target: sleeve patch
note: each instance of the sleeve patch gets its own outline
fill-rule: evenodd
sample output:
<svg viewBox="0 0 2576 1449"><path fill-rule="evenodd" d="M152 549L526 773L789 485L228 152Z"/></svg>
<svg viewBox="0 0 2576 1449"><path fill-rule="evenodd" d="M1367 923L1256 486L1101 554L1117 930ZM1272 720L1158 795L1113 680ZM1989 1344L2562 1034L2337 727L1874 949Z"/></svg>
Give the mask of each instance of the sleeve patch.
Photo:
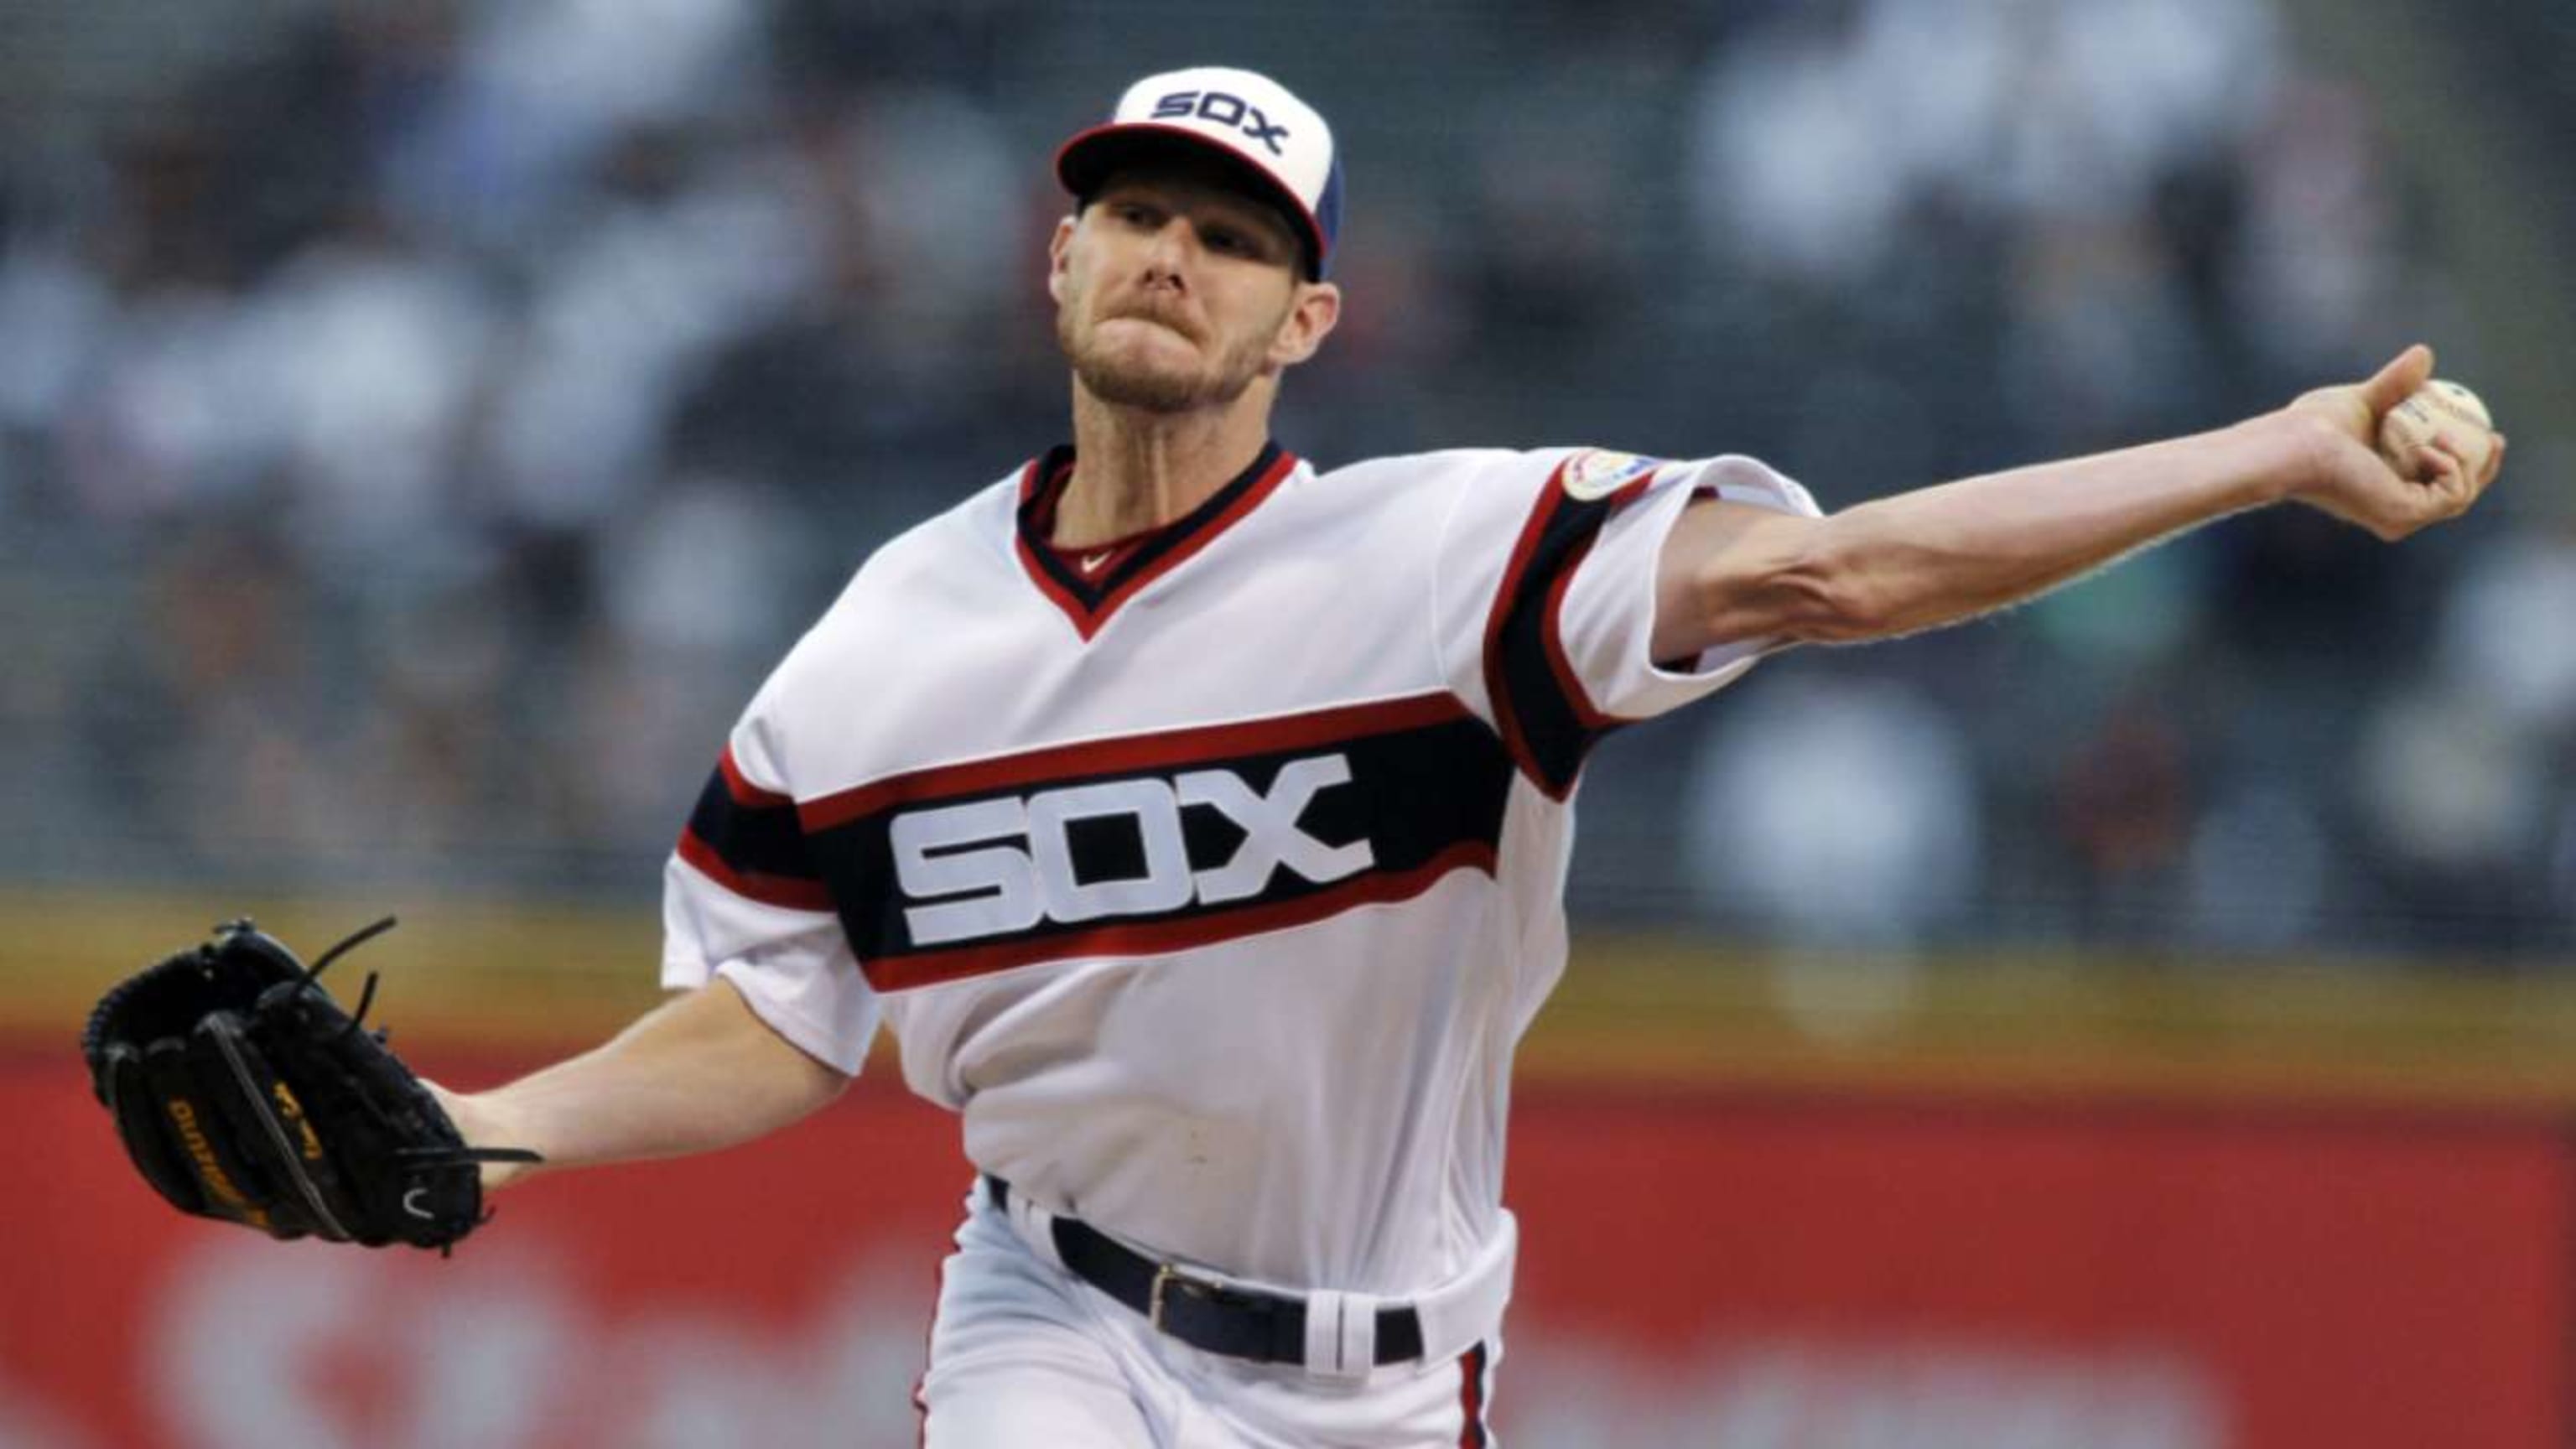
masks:
<svg viewBox="0 0 2576 1449"><path fill-rule="evenodd" d="M1560 469L1560 485L1569 497L1579 502L1591 502L1607 497L1664 465L1661 460L1610 449L1586 449L1567 458Z"/></svg>

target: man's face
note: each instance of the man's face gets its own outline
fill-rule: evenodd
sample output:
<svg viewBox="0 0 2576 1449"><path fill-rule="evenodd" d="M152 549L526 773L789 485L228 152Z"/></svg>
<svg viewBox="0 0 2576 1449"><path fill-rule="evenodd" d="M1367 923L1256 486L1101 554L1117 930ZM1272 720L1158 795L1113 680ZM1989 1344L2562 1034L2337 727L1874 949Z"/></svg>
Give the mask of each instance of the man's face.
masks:
<svg viewBox="0 0 2576 1449"><path fill-rule="evenodd" d="M1051 249L1050 291L1057 302L1058 343L1086 389L1105 402L1158 413L1231 404L1258 380L1310 355L1330 326L1339 295L1328 285L1302 281L1300 242L1277 212L1198 169L1156 165L1121 171L1099 188L1087 208L1060 226Z"/></svg>

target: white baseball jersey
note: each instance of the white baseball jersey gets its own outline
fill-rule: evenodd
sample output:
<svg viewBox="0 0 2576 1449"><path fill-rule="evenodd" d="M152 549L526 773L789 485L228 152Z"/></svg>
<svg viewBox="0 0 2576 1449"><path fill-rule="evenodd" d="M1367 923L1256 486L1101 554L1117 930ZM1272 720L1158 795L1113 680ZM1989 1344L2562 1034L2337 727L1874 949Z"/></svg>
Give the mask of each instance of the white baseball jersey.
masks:
<svg viewBox="0 0 2576 1449"><path fill-rule="evenodd" d="M1401 1295L1447 1280L1499 1231L1508 1075L1516 1043L1565 963L1563 893L1579 764L1604 732L1712 691L1750 666L1758 641L1666 668L1647 657L1659 546L1690 496L1703 493L1814 515L1805 491L1748 457L1665 463L1596 450L1462 451L1370 461L1322 474L1274 447L1188 517L1125 547L1063 557L1047 543L1071 451L1061 448L881 547L761 689L736 727L667 870L665 984L687 988L723 974L788 1041L855 1074L881 1021L895 1033L912 1089L962 1114L966 1155L1025 1194L1167 1259L1281 1287Z"/></svg>

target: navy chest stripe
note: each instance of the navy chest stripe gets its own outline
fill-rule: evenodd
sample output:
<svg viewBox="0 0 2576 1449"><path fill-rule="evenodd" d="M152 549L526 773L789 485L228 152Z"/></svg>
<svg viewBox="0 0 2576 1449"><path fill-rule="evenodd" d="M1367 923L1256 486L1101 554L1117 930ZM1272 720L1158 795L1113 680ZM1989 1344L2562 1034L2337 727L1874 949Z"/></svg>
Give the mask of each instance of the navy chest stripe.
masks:
<svg viewBox="0 0 2576 1449"><path fill-rule="evenodd" d="M1148 920L1118 921L1056 934L1003 939L986 944L866 960L864 971L873 989L888 992L925 987L1052 960L1168 954L1324 920L1363 905L1396 903L1416 897L1456 870L1470 869L1493 875L1496 849L1490 844L1469 841L1441 853L1407 871L1371 873L1329 889L1229 910Z"/></svg>
<svg viewBox="0 0 2576 1449"><path fill-rule="evenodd" d="M1189 765L1255 754L1292 751L1364 736L1407 731L1474 719L1461 702L1443 691L1250 721L1092 740L909 772L803 802L797 810L807 832L819 832L910 802L956 798L1054 781Z"/></svg>
<svg viewBox="0 0 2576 1449"><path fill-rule="evenodd" d="M1093 955L1162 954L1322 919L1357 906L1412 898L1457 869L1493 872L1513 769L1495 733L1452 696L1436 694L1260 721L1095 741L908 774L804 806L804 842L872 984L891 991L1042 961Z"/></svg>

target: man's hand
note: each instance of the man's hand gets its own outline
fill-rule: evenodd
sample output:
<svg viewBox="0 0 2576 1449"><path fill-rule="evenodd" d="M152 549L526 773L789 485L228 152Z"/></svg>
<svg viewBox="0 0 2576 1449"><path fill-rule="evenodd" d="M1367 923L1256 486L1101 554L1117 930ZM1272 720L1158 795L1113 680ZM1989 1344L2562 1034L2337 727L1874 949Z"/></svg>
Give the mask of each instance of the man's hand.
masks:
<svg viewBox="0 0 2576 1449"><path fill-rule="evenodd" d="M2435 440L2419 450L2416 478L2399 475L2375 450L2381 419L2431 379L2434 363L2432 350L2419 344L2406 349L2366 382L2314 390L2293 401L2279 416L2302 430L2309 457L2305 477L2292 496L2391 542L2467 511L2499 473L2506 448L2500 434L2481 469L2473 476L2458 456Z"/></svg>

